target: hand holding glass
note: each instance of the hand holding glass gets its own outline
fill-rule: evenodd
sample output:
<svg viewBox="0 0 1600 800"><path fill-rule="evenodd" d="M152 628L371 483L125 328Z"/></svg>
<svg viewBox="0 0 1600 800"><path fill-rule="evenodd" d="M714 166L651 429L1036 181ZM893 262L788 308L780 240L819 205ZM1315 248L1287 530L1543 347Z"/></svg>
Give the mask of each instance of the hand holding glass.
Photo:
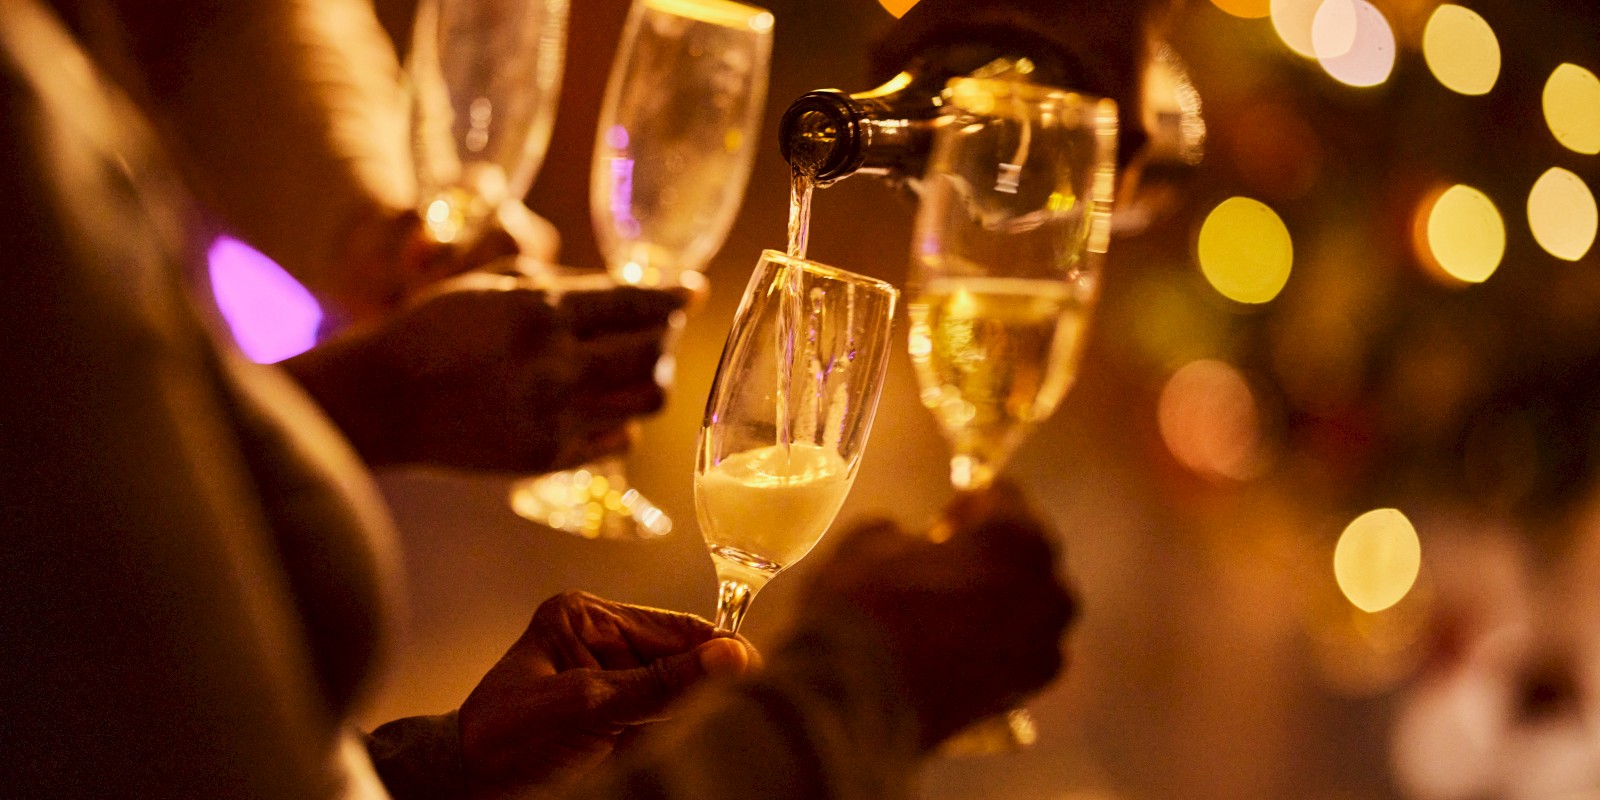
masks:
<svg viewBox="0 0 1600 800"><path fill-rule="evenodd" d="M1116 146L1116 106L1110 101L1032 85L993 80L956 79L945 89L946 114L939 122L921 192L912 248L909 350L921 389L920 400L936 417L952 446L951 482L958 491L986 487L1033 426L1053 413L1074 380L1089 317L1099 289L1099 256L1108 244ZM1019 745L1032 739L1032 722L1017 710L1004 737Z"/></svg>
<svg viewBox="0 0 1600 800"><path fill-rule="evenodd" d="M806 555L830 526L852 485L873 420L886 369L897 290L881 281L765 250L748 285L721 358L698 439L695 473L695 501L702 533L711 552L720 583L716 619L719 628L736 632L753 597L771 578Z"/></svg>

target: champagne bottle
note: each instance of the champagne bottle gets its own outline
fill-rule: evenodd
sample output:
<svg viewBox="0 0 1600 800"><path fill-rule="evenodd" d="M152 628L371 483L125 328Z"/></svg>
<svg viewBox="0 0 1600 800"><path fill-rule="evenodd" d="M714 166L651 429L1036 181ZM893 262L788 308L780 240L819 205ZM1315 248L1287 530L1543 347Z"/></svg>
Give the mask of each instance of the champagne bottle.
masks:
<svg viewBox="0 0 1600 800"><path fill-rule="evenodd" d="M808 92L792 102L779 123L779 152L797 172L808 173L816 186L822 187L854 174L874 175L895 184L921 177L932 135L932 126L940 111L940 95L949 79L965 75L1033 82L1056 86L1073 85L1058 59L1040 60L1025 54L1002 51L988 44L956 45L920 57L888 81L875 88L852 94L834 88Z"/></svg>
<svg viewBox="0 0 1600 800"><path fill-rule="evenodd" d="M994 44L995 39L961 44L946 43L913 59L902 71L878 87L855 94L829 88L806 93L790 104L779 125L779 151L798 175L807 175L815 186L823 187L854 174L871 175L895 184L914 183L922 176L935 122L941 111L941 94L950 79L963 76L1011 80L1096 93L1096 80L1060 48L1048 46L1034 37L1020 36L1008 45ZM1123 103L1118 164L1126 168L1134 153L1142 150L1142 166L1145 170L1171 168L1185 173L1200 160L1206 135L1198 96L1180 59L1168 46L1156 43L1142 80L1140 103Z"/></svg>

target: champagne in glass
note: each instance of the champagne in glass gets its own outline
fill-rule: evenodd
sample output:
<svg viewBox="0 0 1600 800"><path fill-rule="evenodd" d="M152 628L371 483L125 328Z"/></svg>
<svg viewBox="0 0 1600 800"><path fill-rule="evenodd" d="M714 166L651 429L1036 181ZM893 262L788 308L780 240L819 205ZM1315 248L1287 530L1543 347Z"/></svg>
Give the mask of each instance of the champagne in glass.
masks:
<svg viewBox="0 0 1600 800"><path fill-rule="evenodd" d="M652 287L702 284L701 270L724 243L742 201L754 158L766 92L774 18L767 10L729 0L635 0L624 28L622 44L609 77L593 153L590 193L591 219L609 271L621 283ZM670 532L671 519L636 490L630 490L620 459L610 459L584 468L521 481L512 490L512 507L524 517L589 538L649 538Z"/></svg>
<svg viewBox="0 0 1600 800"><path fill-rule="evenodd" d="M717 626L736 632L753 597L771 578L806 555L830 526L853 482L867 440L883 382L897 291L884 282L765 250L748 285L723 352L711 390L697 446L695 494L699 522L719 578ZM803 300L796 313L785 301L796 291Z"/></svg>
<svg viewBox="0 0 1600 800"><path fill-rule="evenodd" d="M550 139L564 61L568 0L424 0L419 6L408 72L413 92L413 143L420 211L432 236L441 243L469 239L505 201L520 201L536 178Z"/></svg>
<svg viewBox="0 0 1600 800"><path fill-rule="evenodd" d="M1108 245L1116 147L1116 108L1113 102L1040 86L990 79L963 78L950 81L944 94L945 114L937 122L913 234L909 350L921 390L919 399L934 414L951 445L950 480L958 491L986 487L1035 424L1054 413L1075 377L1089 315L1099 291L1099 256ZM1019 709L992 726L981 725L952 741L955 751L983 752L1032 741L1032 721Z"/></svg>
<svg viewBox="0 0 1600 800"><path fill-rule="evenodd" d="M1088 317L1098 293L1098 256L1107 246L1116 136L1116 111L1113 102L1027 84L968 78L950 82L947 118L940 120L922 189L914 236L908 347L921 388L920 401L933 412L952 445L951 478L957 490L986 486L1034 424L1052 415L1073 381Z"/></svg>

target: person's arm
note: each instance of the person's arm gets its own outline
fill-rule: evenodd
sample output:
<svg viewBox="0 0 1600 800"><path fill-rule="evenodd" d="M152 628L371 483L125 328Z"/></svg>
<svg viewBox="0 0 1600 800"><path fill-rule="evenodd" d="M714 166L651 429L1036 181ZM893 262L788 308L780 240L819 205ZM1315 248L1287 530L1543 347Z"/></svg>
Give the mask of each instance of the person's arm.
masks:
<svg viewBox="0 0 1600 800"><path fill-rule="evenodd" d="M117 113L69 39L37 4L15 3L0 19L0 236L8 261L1 273L0 352L0 507L6 510L0 554L0 680L6 700L6 793L30 798L378 798L383 792L342 730L318 675L279 549L219 392L219 368L202 329L185 304L175 243L164 237L174 209L155 193L135 122Z"/></svg>
<svg viewBox="0 0 1600 800"><path fill-rule="evenodd" d="M424 285L517 251L534 259L553 260L558 239L551 225L513 201L474 240L444 244L431 240L418 213L410 139L409 107L395 45L365 0L194 0L178 3L113 0L105 3L67 3L94 52L155 120L164 143L215 224L260 248L320 297L331 317L344 324L380 317ZM408 8L384 4L391 26Z"/></svg>
<svg viewBox="0 0 1600 800"><path fill-rule="evenodd" d="M433 267L434 256L413 210L415 189L409 151L407 108L397 58L369 3L358 0L199 0L177 3L114 0L85 9L110 8L108 19L85 13L81 23L97 54L155 119L165 143L203 204L232 228L321 295L359 315L391 304Z"/></svg>

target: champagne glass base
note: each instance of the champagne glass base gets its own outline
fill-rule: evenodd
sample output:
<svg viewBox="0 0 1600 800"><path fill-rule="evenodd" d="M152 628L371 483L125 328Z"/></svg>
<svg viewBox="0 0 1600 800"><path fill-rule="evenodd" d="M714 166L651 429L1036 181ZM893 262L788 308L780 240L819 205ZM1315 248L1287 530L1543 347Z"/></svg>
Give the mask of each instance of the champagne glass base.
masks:
<svg viewBox="0 0 1600 800"><path fill-rule="evenodd" d="M1030 747L1037 739L1037 730L1031 714L1025 709L1018 708L979 721L946 740L940 747L941 755L960 758L985 756L1016 752Z"/></svg>
<svg viewBox="0 0 1600 800"><path fill-rule="evenodd" d="M672 521L659 507L629 486L620 461L610 459L587 467L519 480L512 485L509 498L512 509L521 517L548 527L589 539L648 540L663 536L672 530Z"/></svg>

